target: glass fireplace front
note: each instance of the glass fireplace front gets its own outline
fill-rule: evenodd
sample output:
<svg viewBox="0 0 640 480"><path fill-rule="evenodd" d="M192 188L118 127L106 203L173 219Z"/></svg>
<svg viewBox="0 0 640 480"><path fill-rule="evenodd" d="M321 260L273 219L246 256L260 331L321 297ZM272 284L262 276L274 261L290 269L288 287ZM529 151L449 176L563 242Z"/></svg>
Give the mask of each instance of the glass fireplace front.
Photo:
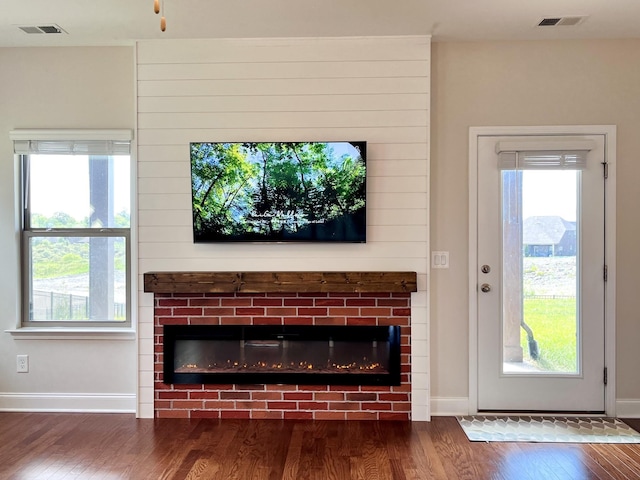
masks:
<svg viewBox="0 0 640 480"><path fill-rule="evenodd" d="M367 385L400 385L400 326L269 326L165 325L164 330L164 384L302 384Z"/></svg>

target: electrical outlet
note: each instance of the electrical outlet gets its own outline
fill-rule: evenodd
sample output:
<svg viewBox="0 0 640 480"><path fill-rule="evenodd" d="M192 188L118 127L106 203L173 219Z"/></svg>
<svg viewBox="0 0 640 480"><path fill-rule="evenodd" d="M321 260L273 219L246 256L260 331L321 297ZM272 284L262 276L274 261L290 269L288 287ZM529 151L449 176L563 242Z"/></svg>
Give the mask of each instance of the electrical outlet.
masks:
<svg viewBox="0 0 640 480"><path fill-rule="evenodd" d="M16 360L16 364L17 370L15 370L19 373L28 373L29 371L29 360L28 355L17 355Z"/></svg>

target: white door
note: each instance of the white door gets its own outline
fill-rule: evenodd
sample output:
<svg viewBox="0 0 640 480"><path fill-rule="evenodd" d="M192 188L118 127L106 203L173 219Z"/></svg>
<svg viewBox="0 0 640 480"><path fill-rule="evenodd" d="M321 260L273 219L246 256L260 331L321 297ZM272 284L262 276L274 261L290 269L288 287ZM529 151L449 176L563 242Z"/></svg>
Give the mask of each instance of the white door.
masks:
<svg viewBox="0 0 640 480"><path fill-rule="evenodd" d="M605 194L604 135L577 136L482 136L478 137L477 206L477 250L478 411L506 411L605 412Z"/></svg>

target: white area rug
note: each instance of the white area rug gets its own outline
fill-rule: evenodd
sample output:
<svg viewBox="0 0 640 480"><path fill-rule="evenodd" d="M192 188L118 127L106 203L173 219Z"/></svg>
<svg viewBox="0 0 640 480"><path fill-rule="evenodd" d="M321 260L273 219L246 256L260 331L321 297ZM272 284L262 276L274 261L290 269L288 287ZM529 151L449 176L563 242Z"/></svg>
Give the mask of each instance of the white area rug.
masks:
<svg viewBox="0 0 640 480"><path fill-rule="evenodd" d="M456 417L470 441L500 442L538 442L561 443L640 443L640 434L624 423L616 419L604 418L513 416L461 416Z"/></svg>

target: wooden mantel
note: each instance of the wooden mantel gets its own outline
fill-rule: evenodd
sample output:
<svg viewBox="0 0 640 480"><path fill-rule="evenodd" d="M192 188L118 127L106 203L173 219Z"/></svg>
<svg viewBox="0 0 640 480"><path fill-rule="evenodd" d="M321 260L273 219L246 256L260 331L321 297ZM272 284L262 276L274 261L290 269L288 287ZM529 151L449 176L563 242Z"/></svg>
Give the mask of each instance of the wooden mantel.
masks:
<svg viewBox="0 0 640 480"><path fill-rule="evenodd" d="M417 291L417 272L313 272L307 271L283 272L194 272L149 272L144 274L144 291L158 293L261 293L314 292L325 293L329 292L348 293L378 292L404 293Z"/></svg>

